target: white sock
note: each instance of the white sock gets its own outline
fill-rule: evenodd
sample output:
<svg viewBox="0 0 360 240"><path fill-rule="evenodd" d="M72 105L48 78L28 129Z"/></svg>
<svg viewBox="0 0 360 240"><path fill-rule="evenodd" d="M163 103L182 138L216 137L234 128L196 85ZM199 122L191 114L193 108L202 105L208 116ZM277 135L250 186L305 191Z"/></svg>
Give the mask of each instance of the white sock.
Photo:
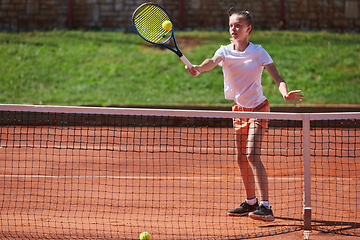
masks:
<svg viewBox="0 0 360 240"><path fill-rule="evenodd" d="M246 201L249 205L253 205L257 203L257 199L255 198L251 199L246 199Z"/></svg>
<svg viewBox="0 0 360 240"><path fill-rule="evenodd" d="M260 201L260 205L262 205L266 207L268 209L270 209L270 206L269 201Z"/></svg>

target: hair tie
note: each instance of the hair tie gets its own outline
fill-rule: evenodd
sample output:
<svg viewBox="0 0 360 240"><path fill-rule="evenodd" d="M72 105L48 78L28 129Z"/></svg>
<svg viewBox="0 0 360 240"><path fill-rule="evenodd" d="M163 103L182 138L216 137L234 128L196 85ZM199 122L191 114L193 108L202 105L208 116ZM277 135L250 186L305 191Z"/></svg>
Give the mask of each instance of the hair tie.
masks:
<svg viewBox="0 0 360 240"><path fill-rule="evenodd" d="M227 13L230 18L231 14L230 16L230 12L233 8L234 7L230 7L227 12Z"/></svg>

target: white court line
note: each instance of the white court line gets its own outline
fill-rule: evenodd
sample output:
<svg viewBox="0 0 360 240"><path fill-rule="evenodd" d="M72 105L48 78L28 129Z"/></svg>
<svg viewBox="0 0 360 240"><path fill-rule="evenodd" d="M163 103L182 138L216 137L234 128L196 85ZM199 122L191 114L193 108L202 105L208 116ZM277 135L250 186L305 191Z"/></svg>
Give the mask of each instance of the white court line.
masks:
<svg viewBox="0 0 360 240"><path fill-rule="evenodd" d="M58 179L63 178L67 179L78 178L87 178L110 179L136 179L143 180L141 179L158 180L156 179L165 180L213 180L228 179L225 177L174 177L168 176L170 177L160 176L85 176L87 175L81 176L82 175L76 176L67 176L61 175L63 176L41 175L16 175L2 174L4 175L0 175L0 177L9 178L54 178ZM270 177L267 179L271 180L275 180L296 181L300 181L304 179L300 177ZM312 178L312 180L317 180L334 181L332 180L341 181L351 181L355 179L351 178L337 178L333 177L327 178L320 177L322 178ZM241 180L241 178L240 177L236 177L232 179Z"/></svg>
<svg viewBox="0 0 360 240"><path fill-rule="evenodd" d="M17 178L88 178L117 179L171 179L188 180L195 179L193 180L202 179L223 179L220 177L208 177L210 178L204 177L166 177L146 176L58 176L38 175L0 175L0 177Z"/></svg>
<svg viewBox="0 0 360 240"><path fill-rule="evenodd" d="M15 144L13 145L3 145L3 147L10 148L38 148L53 149L80 150L98 150L121 151L127 152L138 151L146 151L169 152L182 152L186 151L193 152L206 152L210 151L218 153L234 152L236 147L211 147L179 146L155 146L160 144L156 144L153 146L130 145L112 146L112 144L97 144L69 145L63 144L65 145L36 145L26 144L28 145L20 144Z"/></svg>

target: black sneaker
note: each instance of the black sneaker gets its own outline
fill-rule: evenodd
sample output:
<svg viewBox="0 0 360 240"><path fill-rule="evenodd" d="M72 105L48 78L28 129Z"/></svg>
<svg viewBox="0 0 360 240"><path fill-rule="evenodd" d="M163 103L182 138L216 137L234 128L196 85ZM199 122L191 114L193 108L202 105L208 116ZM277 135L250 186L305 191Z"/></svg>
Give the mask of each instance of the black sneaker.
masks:
<svg viewBox="0 0 360 240"><path fill-rule="evenodd" d="M254 211L259 208L259 205L257 201L254 205L251 205L246 202L246 201L242 203L238 208L228 211L228 216L247 216L249 213Z"/></svg>
<svg viewBox="0 0 360 240"><path fill-rule="evenodd" d="M272 210L267 208L263 205L260 205L260 207L254 211L249 214L249 217L255 220L260 220L268 222L274 221L275 219L273 215L273 214Z"/></svg>

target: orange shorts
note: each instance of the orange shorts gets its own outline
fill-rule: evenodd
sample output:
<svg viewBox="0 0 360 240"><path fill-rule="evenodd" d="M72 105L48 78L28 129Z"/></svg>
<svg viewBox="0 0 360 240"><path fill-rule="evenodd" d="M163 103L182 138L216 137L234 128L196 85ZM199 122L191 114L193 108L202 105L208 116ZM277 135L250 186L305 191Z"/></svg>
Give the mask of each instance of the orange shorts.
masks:
<svg viewBox="0 0 360 240"><path fill-rule="evenodd" d="M252 122L261 126L265 129L267 129L269 120L268 119L264 119L244 118L233 118L233 122L234 130L237 131L243 129L241 128L249 127ZM270 112L270 105L268 100L266 98L266 100L261 103L261 104L254 108L246 108L242 107L235 102L233 103L232 107L232 111L247 112Z"/></svg>

